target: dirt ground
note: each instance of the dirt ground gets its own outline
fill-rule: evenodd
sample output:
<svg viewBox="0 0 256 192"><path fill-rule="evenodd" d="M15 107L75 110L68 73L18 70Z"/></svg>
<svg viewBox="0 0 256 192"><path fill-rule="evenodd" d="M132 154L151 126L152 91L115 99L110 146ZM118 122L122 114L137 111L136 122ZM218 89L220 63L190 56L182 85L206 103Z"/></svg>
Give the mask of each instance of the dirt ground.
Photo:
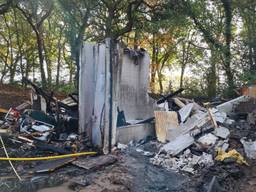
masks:
<svg viewBox="0 0 256 192"><path fill-rule="evenodd" d="M0 108L9 109L10 107L14 107L19 105L28 100L30 100L30 95L29 97L30 89L28 88L18 88L14 86L8 85L1 85L0 83Z"/></svg>

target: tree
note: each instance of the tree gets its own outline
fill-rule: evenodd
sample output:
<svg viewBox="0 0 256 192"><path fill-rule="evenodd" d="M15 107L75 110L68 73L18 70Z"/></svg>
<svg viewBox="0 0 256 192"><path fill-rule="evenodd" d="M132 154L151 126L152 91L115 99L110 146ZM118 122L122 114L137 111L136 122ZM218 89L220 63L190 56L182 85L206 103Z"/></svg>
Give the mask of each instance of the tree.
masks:
<svg viewBox="0 0 256 192"><path fill-rule="evenodd" d="M43 87L47 85L45 69L44 68L44 53L43 44L44 46L43 27L44 21L49 17L52 11L53 7L53 1L49 0L43 0L37 1L35 2L31 0L26 0L28 1L23 1L21 2L16 6L18 10L20 10L26 20L30 25L36 35L38 53L40 70L41 75L41 79Z"/></svg>
<svg viewBox="0 0 256 192"><path fill-rule="evenodd" d="M9 75L9 81L12 85L14 82L15 77L17 70L18 72L18 62L21 61L23 54L22 48L23 42L20 37L20 30L18 26L18 21L17 14L15 9L11 9L6 13L0 16L1 17L3 21L2 26L7 30L2 30L0 33L0 38L1 36L3 40L1 43L2 49L1 47L0 57L2 61L4 64L2 72L1 81L2 84L4 79L4 78Z"/></svg>
<svg viewBox="0 0 256 192"><path fill-rule="evenodd" d="M192 1L183 1L184 10L193 21L195 25L202 34L206 42L212 46L222 54L223 62L223 69L225 70L226 74L229 93L230 97L234 92L234 87L235 89L233 71L231 67L231 49L230 47L232 39L232 6L231 0L221 0L221 2L216 2L215 6L218 11L224 10L224 25L222 31L221 29L224 40L223 42L220 38L216 37L212 31L212 29L209 24L210 21L209 18L213 18L213 16L209 17L204 17L205 15L207 16L211 15L211 11L215 9L207 5L208 1L197 1L192 3ZM214 5L214 2L211 2L211 5Z"/></svg>
<svg viewBox="0 0 256 192"><path fill-rule="evenodd" d="M92 19L92 15L95 9L98 5L98 1L96 0L88 0L84 1L76 0L60 0L58 1L60 5L59 10L63 10L63 18L66 25L65 29L64 30L65 36L70 46L71 50L71 58L75 61L76 69L77 67L76 79L76 83L78 83L79 66L80 50L83 43L84 39L89 37L85 37L85 32L86 28L90 25L90 20Z"/></svg>
<svg viewBox="0 0 256 192"><path fill-rule="evenodd" d="M138 13L141 8L142 10L143 0L100 0L97 7L94 12L92 20L91 25L87 32L87 33L94 38L90 38L99 42L103 40L108 37L115 40L123 36L127 33L132 31L135 24L138 19Z"/></svg>
<svg viewBox="0 0 256 192"><path fill-rule="evenodd" d="M242 38L244 45L247 47L248 51L248 52L245 51L246 56L249 62L249 70L252 71L256 72L256 36L255 32L256 28L256 14L255 10L256 8L256 4L248 0L241 2L236 2L236 5L238 12L242 19L243 23L243 27L241 32L240 35Z"/></svg>
<svg viewBox="0 0 256 192"><path fill-rule="evenodd" d="M132 43L135 48L140 47L146 48L150 53L151 58L150 77L150 88L152 92L157 92L164 93L164 82L166 77L163 73L164 69L174 64L174 62L177 58L177 47L181 42L184 38L186 30L192 24L186 18L175 10L175 1L145 1L143 5L142 9L138 11L137 15L138 19L134 27L135 32L132 32L130 38Z"/></svg>
<svg viewBox="0 0 256 192"><path fill-rule="evenodd" d="M16 1L12 0L8 0L4 1L1 0L0 3L0 15L1 15L7 12L11 7L14 3Z"/></svg>

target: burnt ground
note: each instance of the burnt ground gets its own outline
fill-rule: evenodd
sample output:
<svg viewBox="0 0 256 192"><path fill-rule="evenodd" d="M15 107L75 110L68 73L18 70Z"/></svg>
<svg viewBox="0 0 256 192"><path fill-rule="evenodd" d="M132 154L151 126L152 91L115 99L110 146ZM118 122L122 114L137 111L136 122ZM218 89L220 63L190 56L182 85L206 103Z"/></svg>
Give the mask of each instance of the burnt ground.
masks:
<svg viewBox="0 0 256 192"><path fill-rule="evenodd" d="M86 170L75 166L71 164L66 165L54 171L46 173L32 173L32 170L44 162L21 162L23 161L14 162L14 165L23 180L19 181L15 176L8 162L6 161L0 161L0 191L7 192L31 192L35 191L46 192L56 191L67 192L71 191L92 192L112 192L147 191L151 192L172 191L184 191L184 184L190 182L189 177L178 173L168 171L162 168L154 166L149 163L149 158L135 151L135 147L132 147L123 153L119 151L115 151L118 161L112 165L100 167L95 170ZM10 156L15 157L30 157L38 155L43 156L54 155L43 151L39 152L38 149L22 144L12 143L12 136L2 135L3 138ZM74 182L72 182L78 178L85 182L87 186L80 185ZM0 156L4 156L3 150L0 150ZM79 159L90 158L91 157L82 157Z"/></svg>
<svg viewBox="0 0 256 192"><path fill-rule="evenodd" d="M256 183L256 161L248 161L250 166L240 165L233 162L229 163L217 162L212 167L199 170L197 174L193 175L185 173L177 173L173 171L168 171L160 167L155 166L148 162L150 158L136 151L136 147L134 146L123 152L115 151L118 161L111 165L102 167L96 170L89 171L70 164L64 166L50 173L31 174L30 170L38 166L41 162L14 162L14 165L21 176L23 180L19 181L15 176L8 162L4 161L0 161L0 192L28 192L38 191L43 192L69 192L73 191L90 192L127 192L131 191L136 192L156 192L160 191L187 192L202 192L207 191L209 184L215 175L217 182L215 191L240 191L251 192L255 191ZM19 105L24 101L29 100L28 89L24 90L9 86L0 86L0 107L8 109L10 107ZM230 148L235 149L245 156L242 146L239 140L244 136L256 139L256 129L250 126L244 121L237 123L233 126L229 127L231 132L230 143ZM48 153L42 152L23 144L14 143L9 139L13 136L3 136L10 156L16 157L27 156L25 157L52 155ZM142 146L144 150L149 151L156 152L157 148L150 141ZM84 181L84 186L72 181L79 179ZM0 150L0 156L5 156L2 147Z"/></svg>
<svg viewBox="0 0 256 192"><path fill-rule="evenodd" d="M200 170L197 174L193 175L168 171L160 167L155 166L148 162L150 157L144 155L140 152L137 152L137 147L133 146L123 152L117 151L114 152L118 158L117 162L111 165L101 167L95 170L86 170L75 166L71 164L66 165L49 173L31 173L31 171L43 162L14 162L14 165L21 176L23 180L19 181L15 176L8 162L4 161L0 161L0 191L7 192L31 192L35 191L44 192L69 192L73 191L90 192L163 192L167 191L176 192L206 192L213 176L217 176L218 183L220 187L217 191L254 191L256 178L256 166L255 162L250 162L250 167L238 165L234 163L225 164L221 162L216 162L214 166ZM27 145L14 143L10 140L13 136L2 135L10 156L15 157L23 157L44 156L53 155L52 153L41 151ZM155 151L154 142L150 141L142 146L144 151ZM86 182L85 186L74 183L73 180L78 178ZM3 150L0 150L0 156L4 156ZM81 157L81 159L92 158L90 157Z"/></svg>
<svg viewBox="0 0 256 192"><path fill-rule="evenodd" d="M14 162L14 165L21 176L23 180L19 182L8 163L9 162L1 161L0 172L0 191L7 192L33 191L46 192L70 192L74 191L89 192L177 192L206 192L213 176L216 176L218 183L218 188L214 191L247 191L255 191L256 172L256 166L255 162L251 162L249 167L239 165L235 163L230 163L216 162L214 166L200 170L197 174L193 175L185 173L179 173L172 171L168 171L163 168L152 165L149 161L150 157L144 155L136 150L137 146L133 146L122 152L118 150L114 152L118 159L116 163L98 168L94 170L86 170L75 166L71 164L66 165L49 173L31 173L31 171L43 162ZM5 142L11 157L30 157L38 155L42 156L53 155L23 144L15 144L9 139L13 136L2 136ZM150 141L142 146L143 150L152 152L156 150L155 143ZM72 182L77 179L81 180L86 183L85 186ZM4 156L4 152L0 149L0 156ZM81 157L80 159L92 158L90 157Z"/></svg>
<svg viewBox="0 0 256 192"><path fill-rule="evenodd" d="M154 166L149 163L149 158L142 155L135 151L134 147L124 153L117 152L118 161L115 164L91 171L88 171L70 164L64 166L50 173L34 174L36 173L31 174L31 170L38 166L42 162L27 162L21 161L13 163L23 181L18 180L7 161L0 161L0 192L28 192L39 191L43 192L58 191L64 192L69 191L108 192L145 191L183 191L183 184L189 181L188 177L177 173L168 171L162 168ZM0 108L8 109L17 106L30 99L29 94L30 90L7 85L0 85ZM53 154L38 150L25 144L21 144L12 142L13 136L11 135L2 135L8 152L11 157L28 157L54 155ZM88 182L88 186L82 186L75 183L71 180L79 178ZM1 146L0 153L0 157L6 157Z"/></svg>

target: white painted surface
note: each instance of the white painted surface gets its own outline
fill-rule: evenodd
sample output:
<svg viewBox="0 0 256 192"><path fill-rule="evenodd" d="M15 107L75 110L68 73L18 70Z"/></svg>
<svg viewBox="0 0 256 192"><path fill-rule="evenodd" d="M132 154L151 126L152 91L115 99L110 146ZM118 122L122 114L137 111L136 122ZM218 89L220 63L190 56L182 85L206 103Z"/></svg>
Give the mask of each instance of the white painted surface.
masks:
<svg viewBox="0 0 256 192"><path fill-rule="evenodd" d="M138 64L134 63L136 62L126 54L124 54L120 67L121 69L120 87L119 104L120 110L123 110L125 114L127 120L140 119L146 119L154 116L153 109L153 100L148 96L149 80L149 71L150 59L149 54L145 51L145 55L139 59Z"/></svg>
<svg viewBox="0 0 256 192"><path fill-rule="evenodd" d="M134 60L127 55L123 53L123 48L117 45L113 55L112 65L113 69L112 74L112 82L110 79L110 41L107 39L105 44L95 44L85 43L81 51L80 65L79 84L79 127L80 133L84 133L91 140L93 144L104 148L106 152L109 145L109 128L111 127L112 135L111 143L113 146L116 142L116 137L117 107L124 111L127 120L145 119L153 116L153 100L147 95L149 80L149 69L150 59L148 53L145 52L145 56L139 59L137 66L134 62ZM110 97L111 93L111 82L112 84L112 98ZM110 118L110 112L112 114L111 120ZM112 107L112 112L110 111L110 107ZM112 119L111 126L109 124Z"/></svg>
<svg viewBox="0 0 256 192"><path fill-rule="evenodd" d="M142 124L130 125L119 128L117 128L117 142L124 143L122 144L127 144L131 141L139 142L138 141L142 140L140 139L144 139L148 136L155 136L155 129L154 124L146 123L144 124Z"/></svg>
<svg viewBox="0 0 256 192"><path fill-rule="evenodd" d="M241 102L246 101L250 98L247 96L242 96L238 97L234 99L227 102L221 104L215 107L219 110L218 111L222 112L229 113L233 111L234 105L239 104Z"/></svg>
<svg viewBox="0 0 256 192"><path fill-rule="evenodd" d="M92 116L93 112L94 96L94 88L95 90L94 79L95 79L94 74L93 56L93 51L94 45L92 44L85 44L82 49L81 51L79 79L79 127L80 133L86 133L87 137L88 135L91 140L91 131L90 127L92 126Z"/></svg>

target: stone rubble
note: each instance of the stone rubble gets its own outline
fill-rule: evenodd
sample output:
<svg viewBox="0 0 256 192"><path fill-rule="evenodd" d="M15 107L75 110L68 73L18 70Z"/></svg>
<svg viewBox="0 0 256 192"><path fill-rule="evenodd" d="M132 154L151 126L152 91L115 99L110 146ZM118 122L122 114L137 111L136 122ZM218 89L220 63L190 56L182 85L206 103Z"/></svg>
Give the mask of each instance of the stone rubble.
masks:
<svg viewBox="0 0 256 192"><path fill-rule="evenodd" d="M214 163L212 155L207 153L204 153L200 156L195 155L191 153L190 149L186 149L180 156L176 157L172 157L168 155L163 154L157 155L154 157L150 159L150 162L155 165L164 167L168 170L188 172L193 174L196 173L198 168L209 167L213 165Z"/></svg>
<svg viewBox="0 0 256 192"><path fill-rule="evenodd" d="M220 150L226 152L233 149L230 148L229 139L231 133L229 127L237 122L229 117L229 115L236 105L236 102L240 103L247 100L247 97L239 97L239 98L232 100L215 107L208 109L202 107L200 108L192 108L192 106L196 104L190 103L182 107L179 112L181 118L179 124L178 130L179 135L162 145L158 153L154 157L150 158L150 162L156 166L160 166L168 170L181 171L193 174L197 173L200 169L213 166L215 160L216 152ZM252 158L256 158L256 142L246 142L245 140L241 140L241 142L244 146L245 151L248 157Z"/></svg>

